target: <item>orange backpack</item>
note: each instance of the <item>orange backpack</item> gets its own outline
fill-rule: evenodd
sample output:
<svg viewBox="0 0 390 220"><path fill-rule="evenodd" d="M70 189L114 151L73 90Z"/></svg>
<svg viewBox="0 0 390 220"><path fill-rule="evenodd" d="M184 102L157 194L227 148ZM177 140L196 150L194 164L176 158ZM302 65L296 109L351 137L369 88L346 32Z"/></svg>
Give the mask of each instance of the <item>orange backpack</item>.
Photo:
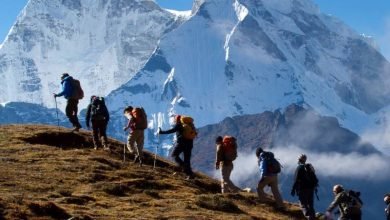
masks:
<svg viewBox="0 0 390 220"><path fill-rule="evenodd" d="M236 138L232 136L224 136L223 139L222 144L223 142L223 148L224 160L230 161L234 161L237 157L237 147Z"/></svg>
<svg viewBox="0 0 390 220"><path fill-rule="evenodd" d="M144 109L141 107L135 107L132 111L132 116L134 117L135 127L137 129L141 129L143 130L147 128L148 126L147 120L147 116Z"/></svg>
<svg viewBox="0 0 390 220"><path fill-rule="evenodd" d="M192 140L197 136L197 132L193 122L194 121L193 118L189 117L190 116L181 115L180 120L182 124L183 128L183 137L186 139Z"/></svg>

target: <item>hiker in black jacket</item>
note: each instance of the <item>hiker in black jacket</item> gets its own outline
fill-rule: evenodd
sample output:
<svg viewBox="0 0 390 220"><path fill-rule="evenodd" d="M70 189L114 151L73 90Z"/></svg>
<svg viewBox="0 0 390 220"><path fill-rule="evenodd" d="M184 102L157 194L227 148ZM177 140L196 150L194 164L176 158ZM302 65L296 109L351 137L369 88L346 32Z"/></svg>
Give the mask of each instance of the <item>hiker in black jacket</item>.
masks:
<svg viewBox="0 0 390 220"><path fill-rule="evenodd" d="M86 115L86 125L89 130L90 124L90 120L92 123L92 129L94 148L95 150L99 147L103 146L104 151L105 150L109 150L106 132L107 125L109 120L109 113L105 104L104 99L105 98L95 96L91 96L90 103L87 108ZM101 143L100 141L101 138Z"/></svg>
<svg viewBox="0 0 390 220"><path fill-rule="evenodd" d="M384 199L385 204L387 205L385 209L386 219L389 220L390 220L390 194L387 194Z"/></svg>
<svg viewBox="0 0 390 220"><path fill-rule="evenodd" d="M295 171L295 176L293 186L291 191L291 195L294 196L297 194L299 199L301 208L304 215L306 219L311 220L315 220L314 199L314 193L316 188L318 184L318 180L315 175L314 169L311 164L306 164L307 157L304 153L298 157L298 165Z"/></svg>
<svg viewBox="0 0 390 220"><path fill-rule="evenodd" d="M159 130L159 134L169 134L177 132L176 133L176 143L174 147L173 151L171 155L174 159L177 164L181 167L187 176L186 179L193 179L194 175L191 166L190 159L191 161L191 156L193 145L193 140L184 138L183 133L184 129L182 124L180 120L181 115L177 115L175 118L175 126L171 129L166 131L162 131L160 127ZM183 153L184 159L184 161L178 156L182 153Z"/></svg>

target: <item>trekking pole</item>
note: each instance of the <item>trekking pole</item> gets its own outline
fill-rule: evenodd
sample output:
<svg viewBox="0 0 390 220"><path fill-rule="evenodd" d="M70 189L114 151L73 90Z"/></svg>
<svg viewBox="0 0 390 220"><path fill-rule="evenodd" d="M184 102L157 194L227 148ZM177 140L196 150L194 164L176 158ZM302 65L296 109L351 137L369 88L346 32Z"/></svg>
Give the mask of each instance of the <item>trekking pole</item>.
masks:
<svg viewBox="0 0 390 220"><path fill-rule="evenodd" d="M156 162L158 149L160 142L160 136L158 132L157 135L158 139L155 151L154 160L153 170L154 168L155 170L156 164Z"/></svg>
<svg viewBox="0 0 390 220"><path fill-rule="evenodd" d="M56 113L57 121L58 131L60 131L59 119L58 110L57 104L56 97L54 97L55 101Z"/></svg>
<svg viewBox="0 0 390 220"><path fill-rule="evenodd" d="M126 158L125 153L126 155L126 140L123 146L123 163L125 163ZM126 137L126 132L125 135Z"/></svg>
<svg viewBox="0 0 390 220"><path fill-rule="evenodd" d="M315 188L315 194L318 201L320 201L318 194L318 190L319 189Z"/></svg>

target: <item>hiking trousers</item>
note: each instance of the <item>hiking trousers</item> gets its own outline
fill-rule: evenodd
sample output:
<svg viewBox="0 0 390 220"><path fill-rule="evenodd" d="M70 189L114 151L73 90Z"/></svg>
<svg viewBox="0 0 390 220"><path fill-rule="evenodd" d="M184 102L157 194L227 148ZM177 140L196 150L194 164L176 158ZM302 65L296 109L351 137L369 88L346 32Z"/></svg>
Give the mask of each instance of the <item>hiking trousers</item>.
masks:
<svg viewBox="0 0 390 220"><path fill-rule="evenodd" d="M193 172L191 166L191 161L190 163L193 145L193 140L184 140L183 142L177 143L173 150L171 155L179 166L183 168L184 174L185 172L188 176L192 176L193 174ZM184 161L180 158L180 154L183 153Z"/></svg>
<svg viewBox="0 0 390 220"><path fill-rule="evenodd" d="M106 136L107 121L105 120L92 120L92 126L93 142L95 147L101 147L102 145L105 147L107 147L107 134Z"/></svg>
<svg viewBox="0 0 390 220"><path fill-rule="evenodd" d="M240 190L241 189L236 186L235 186L233 182L230 180L230 176L232 171L234 167L232 161L225 161L221 162L221 177L222 175L221 184L221 193L234 192L239 192Z"/></svg>
<svg viewBox="0 0 390 220"><path fill-rule="evenodd" d="M310 220L314 220L315 219L314 200L314 188L310 188L312 189L302 189L297 192L300 203L301 208L304 215L306 219Z"/></svg>
<svg viewBox="0 0 390 220"><path fill-rule="evenodd" d="M283 201L278 188L278 179L277 175L273 176L262 176L258 184L257 191L258 195L260 200L265 200L267 196L267 195L264 191L264 187L268 185L270 186L276 203L278 208L283 208L284 206Z"/></svg>
<svg viewBox="0 0 390 220"><path fill-rule="evenodd" d="M144 130L135 129L130 132L127 141L127 147L130 152L131 153L135 153L135 156L138 157L138 158L141 162L143 158L144 137Z"/></svg>
<svg viewBox="0 0 390 220"><path fill-rule="evenodd" d="M82 127L80 123L79 122L77 115L78 109L78 102L80 102L76 99L70 98L67 100L67 104L65 110L66 115L71 123L72 123L73 127L77 128L81 128Z"/></svg>

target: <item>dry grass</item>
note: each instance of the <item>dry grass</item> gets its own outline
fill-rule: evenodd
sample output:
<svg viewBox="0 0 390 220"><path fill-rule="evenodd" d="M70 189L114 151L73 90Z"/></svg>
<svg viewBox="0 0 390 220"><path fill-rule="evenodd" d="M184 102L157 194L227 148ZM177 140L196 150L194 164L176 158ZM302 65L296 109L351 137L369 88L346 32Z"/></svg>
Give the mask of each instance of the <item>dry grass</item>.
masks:
<svg viewBox="0 0 390 220"><path fill-rule="evenodd" d="M48 126L28 125L0 126L0 194L0 219L67 219L73 217L73 219L303 219L297 205L286 204L288 208L284 213L275 211L273 202L260 203L254 194L250 193L232 194L223 195L219 193L219 185L217 181L198 173L195 180L186 181L182 174L173 175L175 168L173 163L158 157L157 168L153 171L153 155L146 152L146 164L140 168L132 163L123 163L122 158L123 143L110 139L110 144L113 149L112 153L101 150L93 151L91 134L87 132L82 132L74 134L67 129Z"/></svg>

